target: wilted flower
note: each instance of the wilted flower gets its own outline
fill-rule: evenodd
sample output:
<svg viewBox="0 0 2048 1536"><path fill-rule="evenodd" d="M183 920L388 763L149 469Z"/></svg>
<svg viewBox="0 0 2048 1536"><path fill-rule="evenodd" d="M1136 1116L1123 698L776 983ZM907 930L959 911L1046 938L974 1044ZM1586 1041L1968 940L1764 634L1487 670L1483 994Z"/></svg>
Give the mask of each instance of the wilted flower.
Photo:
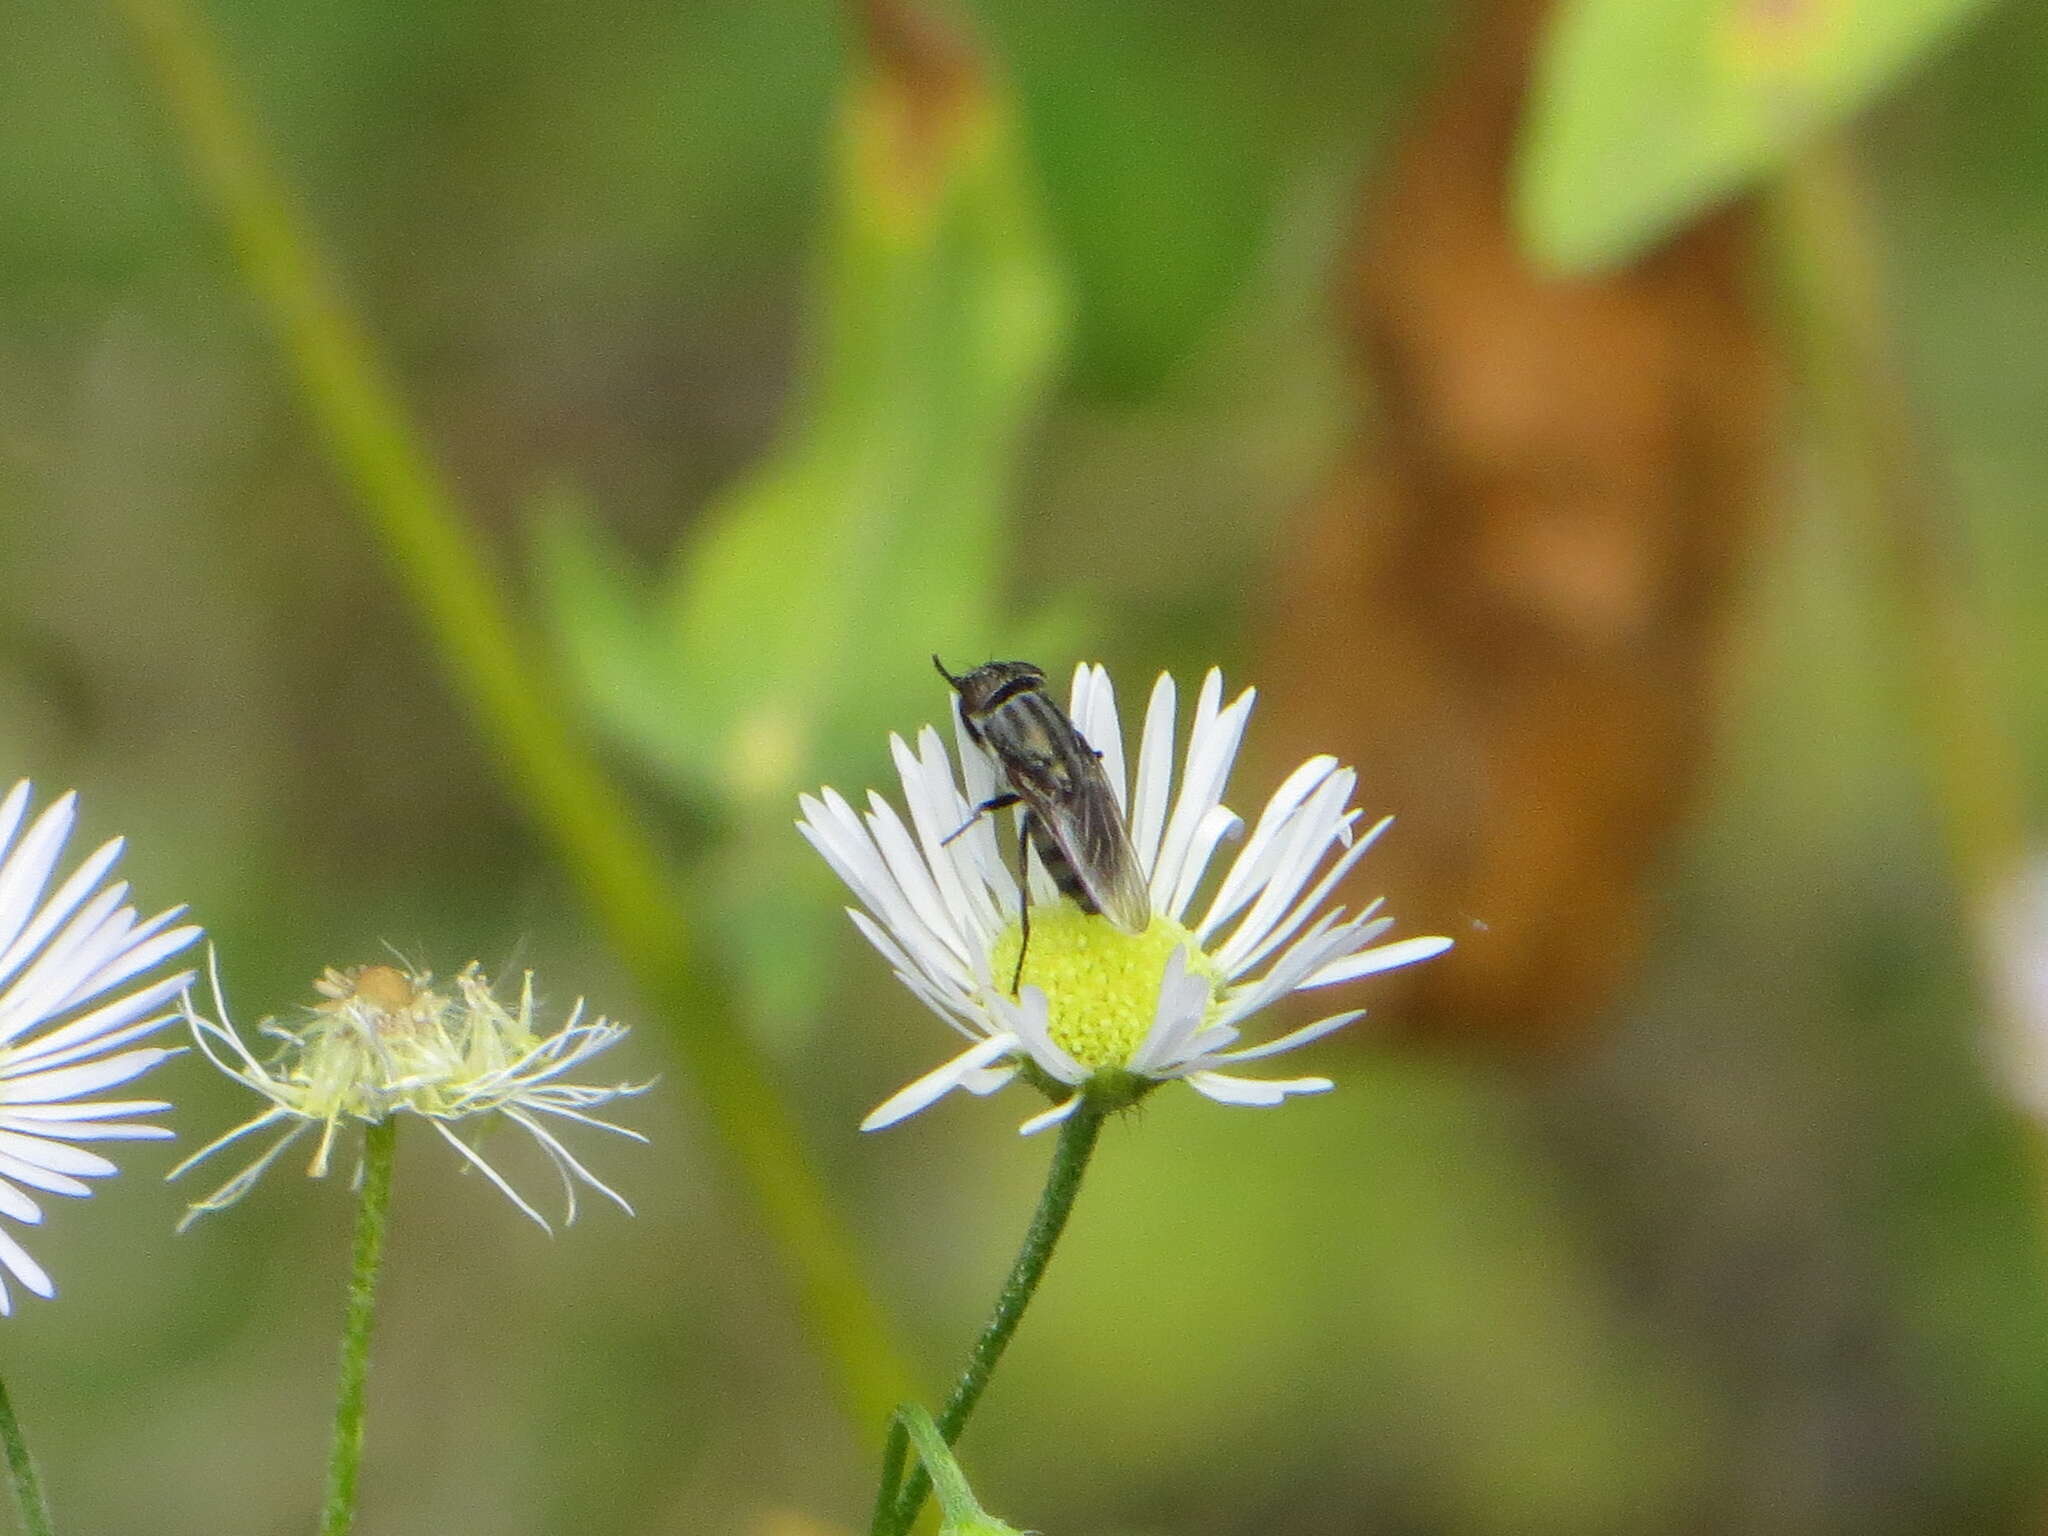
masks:
<svg viewBox="0 0 2048 1536"><path fill-rule="evenodd" d="M322 998L291 1023L266 1018L257 1033L279 1043L267 1062L253 1055L229 1020L216 968L212 981L219 1021L198 1013L187 996L184 1012L197 1045L214 1065L269 1099L270 1107L211 1143L172 1171L173 1178L232 1142L280 1124L284 1133L250 1165L189 1211L183 1224L239 1200L287 1148L315 1126L319 1132L307 1174L324 1177L345 1122L372 1123L405 1111L425 1119L456 1151L544 1229L549 1223L451 1126L500 1118L524 1129L550 1158L562 1180L567 1221L574 1221L578 1181L632 1211L627 1202L586 1168L540 1118L543 1114L644 1142L641 1134L585 1112L611 1099L644 1091L648 1083L590 1086L563 1081L569 1073L625 1036L625 1028L600 1018L585 1023L580 999L562 1026L545 1036L537 1031L531 972L524 978L516 1011L505 1008L474 963L456 976L452 995L431 988L432 976L380 964L328 971L313 985Z"/></svg>
<svg viewBox="0 0 2048 1536"><path fill-rule="evenodd" d="M110 840L88 856L46 900L45 895L76 818L76 796L66 793L21 831L32 791L22 780L0 802L0 1057L0 1214L20 1223L40 1224L43 1212L22 1186L69 1197L90 1194L86 1179L113 1175L116 1164L74 1143L99 1140L168 1138L172 1132L132 1120L170 1107L159 1100L92 1100L85 1097L132 1081L178 1051L136 1044L179 1017L164 1006L190 982L189 971L121 991L197 939L199 927L172 925L185 909L176 907L139 923L125 882L101 886L123 851L122 839ZM0 1229L0 1265L37 1296L51 1297L55 1289L48 1275L4 1229ZM0 1281L0 1315L12 1310L8 1288Z"/></svg>
<svg viewBox="0 0 2048 1536"><path fill-rule="evenodd" d="M1108 1103L1128 1103L1163 1080L1180 1079L1219 1103L1263 1106L1333 1086L1326 1078L1252 1079L1221 1070L1301 1046L1362 1016L1340 1012L1255 1047L1232 1049L1250 1016L1292 993L1346 982L1440 954L1451 941L1434 936L1373 945L1391 925L1376 901L1354 916L1323 904L1389 821L1357 834L1353 771L1321 755L1284 779L1205 904L1196 903L1217 846L1243 824L1221 801L1254 698L1249 690L1224 707L1220 672L1203 681L1176 794L1174 787L1176 685L1162 674L1150 696L1133 789L1127 796L1123 740L1111 684L1100 666L1076 669L1070 717L1102 762L1149 885L1153 920L1135 936L1063 899L1036 860L1031 874L1031 933L1017 996L1008 991L1020 944L1016 877L1003 858L989 817L966 823L997 790L996 768L955 719L961 779L936 730L924 728L916 749L890 738L912 825L872 791L864 818L833 789L801 797L800 829L866 907L849 915L913 994L972 1043L967 1050L890 1098L862 1123L865 1130L893 1124L958 1086L985 1095L1022 1072L1058 1102L1022 1125L1027 1134L1067 1117L1092 1092Z"/></svg>

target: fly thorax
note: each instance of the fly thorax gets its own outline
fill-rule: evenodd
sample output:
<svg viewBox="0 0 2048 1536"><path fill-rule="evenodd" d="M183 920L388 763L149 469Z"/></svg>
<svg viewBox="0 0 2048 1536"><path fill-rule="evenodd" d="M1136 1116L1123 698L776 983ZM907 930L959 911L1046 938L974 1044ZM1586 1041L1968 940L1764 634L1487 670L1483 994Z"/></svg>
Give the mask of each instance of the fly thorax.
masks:
<svg viewBox="0 0 2048 1536"><path fill-rule="evenodd" d="M1191 970L1209 979L1213 993L1222 975L1187 928L1169 918L1156 915L1143 934L1126 934L1101 916L1084 912L1070 902L1033 907L1029 946L1023 963L1021 985L1040 987L1048 1000L1048 1033L1078 1064L1092 1072L1124 1068L1154 1025L1165 968L1177 948L1186 946ZM1021 932L1013 922L995 942L989 962L996 986L1007 987L1015 972Z"/></svg>

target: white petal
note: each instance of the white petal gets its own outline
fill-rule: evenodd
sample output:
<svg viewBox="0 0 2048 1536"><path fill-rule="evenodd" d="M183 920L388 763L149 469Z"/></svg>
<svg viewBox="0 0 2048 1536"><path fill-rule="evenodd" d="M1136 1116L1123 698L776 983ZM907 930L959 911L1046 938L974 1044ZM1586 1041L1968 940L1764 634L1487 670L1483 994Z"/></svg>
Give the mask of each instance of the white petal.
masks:
<svg viewBox="0 0 2048 1536"><path fill-rule="evenodd" d="M923 1109L961 1083L966 1074L987 1066L1018 1047L1014 1036L998 1034L980 1042L913 1082L881 1104L860 1123L862 1132L883 1129Z"/></svg>
<svg viewBox="0 0 2048 1536"><path fill-rule="evenodd" d="M963 1076L959 1086L974 1096L985 1097L1005 1086L1017 1077L1019 1069L1013 1064L975 1070Z"/></svg>
<svg viewBox="0 0 2048 1536"><path fill-rule="evenodd" d="M84 1197L92 1194L91 1186L67 1175L55 1172L0 1152L0 1175L17 1182L51 1193L74 1197Z"/></svg>
<svg viewBox="0 0 2048 1536"><path fill-rule="evenodd" d="M1128 803L1124 751L1113 686L1106 668L1083 664L1077 667L1074 682L1071 718L1088 746L1099 755L1102 768L1110 784L1119 810L1127 812Z"/></svg>
<svg viewBox="0 0 2048 1536"><path fill-rule="evenodd" d="M194 1202L177 1222L175 1230L181 1233L202 1215L228 1207L239 1201L252 1189L269 1167L308 1130L312 1122L296 1119L259 1157L201 1200ZM203 1152L172 1170L166 1178L175 1178L201 1156ZM222 1138L212 1145L219 1146L252 1127L253 1123Z"/></svg>
<svg viewBox="0 0 2048 1536"><path fill-rule="evenodd" d="M900 891L904 894L922 927L952 957L955 973L964 978L971 975L972 959L979 946L962 933L957 914L961 908L947 904L928 865L894 807L878 793L870 792L867 826Z"/></svg>
<svg viewBox="0 0 2048 1536"><path fill-rule="evenodd" d="M0 1179L0 1214L27 1225L39 1225L43 1218L41 1209L33 1200L12 1184Z"/></svg>
<svg viewBox="0 0 2048 1536"><path fill-rule="evenodd" d="M475 1167L521 1211L538 1224L543 1230L552 1234L551 1226L486 1160L436 1119L431 1122L444 1139L470 1164Z"/></svg>
<svg viewBox="0 0 2048 1536"><path fill-rule="evenodd" d="M124 1052L101 1061L25 1074L18 1078L8 1078L4 1097L9 1103L36 1104L67 1100L133 1080L178 1052L172 1049L142 1048Z"/></svg>
<svg viewBox="0 0 2048 1536"><path fill-rule="evenodd" d="M78 1007L178 953L201 936L202 931L197 925L186 925L167 932L155 931L183 910L174 908L125 933L117 943L110 939L94 949L102 951L92 971L80 978L63 996L58 1006L61 1011Z"/></svg>
<svg viewBox="0 0 2048 1536"><path fill-rule="evenodd" d="M1333 861L1314 887L1297 902L1294 907L1254 944L1247 947L1238 944L1236 934L1219 954L1219 964L1224 966L1227 974L1238 975L1254 967L1276 947L1288 941L1305 919L1318 910L1336 886L1374 844L1381 833L1391 822L1391 817L1383 819ZM1367 916L1376 911L1383 902L1377 897L1360 915ZM1380 931L1391 925L1391 919L1382 920ZM1229 956L1236 961L1234 968L1223 956Z"/></svg>
<svg viewBox="0 0 2048 1536"><path fill-rule="evenodd" d="M0 804L0 866L4 864L9 847L27 806L32 790L31 782L25 779L16 782Z"/></svg>
<svg viewBox="0 0 2048 1536"><path fill-rule="evenodd" d="M108 1038L120 1031L125 1039L137 1038L178 1019L178 1013L168 1013L133 1032L124 1029L134 1020L140 1019L182 992L192 981L191 972L183 972L124 996L21 1045L9 1058L10 1066L29 1061L45 1067L111 1047Z"/></svg>
<svg viewBox="0 0 2048 1536"><path fill-rule="evenodd" d="M23 1126L69 1121L83 1114L96 1122L124 1116L159 1113L172 1107L168 1102L159 1100L131 1100L127 1101L98 1101L83 1105L64 1103L36 1104L7 1104L0 1107L0 1113L10 1125L18 1123Z"/></svg>
<svg viewBox="0 0 2048 1536"><path fill-rule="evenodd" d="M1152 691L1144 724L1129 829L1140 864L1150 874L1154 868L1170 801L1175 742L1176 686L1170 674L1162 673Z"/></svg>
<svg viewBox="0 0 2048 1536"><path fill-rule="evenodd" d="M917 965L889 932L867 915L853 908L846 908L848 915L862 934L890 964L894 972L918 997L950 1023L977 1036L987 1031L968 1027L980 1017L973 1003L973 994L950 977L932 975Z"/></svg>
<svg viewBox="0 0 2048 1536"><path fill-rule="evenodd" d="M12 976L39 947L95 890L123 851L123 840L116 838L98 848L37 911L34 918L0 954L0 981Z"/></svg>
<svg viewBox="0 0 2048 1536"><path fill-rule="evenodd" d="M970 805L980 805L994 796L996 783L996 768L986 752L968 734L960 709L960 702L956 692L949 700L954 727L956 754L961 766L964 792Z"/></svg>
<svg viewBox="0 0 2048 1536"><path fill-rule="evenodd" d="M1355 784L1355 772L1339 768L1319 784L1281 832L1267 881L1216 958L1228 974L1235 975L1257 963L1257 957L1272 946L1265 943L1290 910L1342 825L1344 812ZM1355 846L1345 857L1359 853Z"/></svg>
<svg viewBox="0 0 2048 1536"><path fill-rule="evenodd" d="M921 733L916 754L893 735L890 740L912 820L925 861L938 881L947 908L982 946L1003 922L988 893L971 840L965 835L948 844L947 839L960 830L972 813L956 787L949 762L936 732L927 726Z"/></svg>
<svg viewBox="0 0 2048 1536"><path fill-rule="evenodd" d="M53 1172L85 1178L110 1176L118 1171L114 1163L96 1154L45 1137L8 1130L0 1130L0 1151L26 1164Z"/></svg>
<svg viewBox="0 0 2048 1536"><path fill-rule="evenodd" d="M1210 1071L1196 1071L1188 1074L1185 1079L1190 1086L1216 1102L1235 1106L1270 1107L1279 1104L1289 1095L1323 1092L1335 1086L1329 1079L1315 1077L1287 1080L1246 1079Z"/></svg>
<svg viewBox="0 0 2048 1536"><path fill-rule="evenodd" d="M569 1191L569 1204L564 1225L573 1222L575 1211L573 1182L566 1175L571 1175L613 1201L628 1215L634 1215L633 1209L626 1199L590 1172L557 1137L531 1115L513 1105L504 1110L508 1118L529 1131L565 1172L565 1185Z"/></svg>
<svg viewBox="0 0 2048 1536"><path fill-rule="evenodd" d="M1232 1064L1274 1055L1298 1048L1335 1031L1364 1016L1364 1010L1354 1010L1333 1015L1298 1028L1260 1045L1239 1050L1209 1054L1208 1059L1218 1063Z"/></svg>
<svg viewBox="0 0 2048 1536"><path fill-rule="evenodd" d="M837 792L828 788L819 802L804 796L806 812L818 811L817 819L799 823L799 828L868 910L917 958L920 968L955 975L959 985L971 985L971 978L947 946L927 930L908 897L899 888L887 862L868 830Z"/></svg>
<svg viewBox="0 0 2048 1536"><path fill-rule="evenodd" d="M1210 983L1202 974L1189 972L1186 945L1176 946L1163 971L1154 1021L1128 1064L1132 1071L1155 1075L1158 1068L1178 1060L1201 1022L1212 999Z"/></svg>
<svg viewBox="0 0 2048 1536"><path fill-rule="evenodd" d="M1223 881L1209 909L1196 930L1198 937L1204 936L1243 907L1265 885L1276 853L1278 836L1287 828L1302 800L1338 767L1337 758L1325 755L1310 758L1288 776L1270 798L1253 831Z"/></svg>
<svg viewBox="0 0 2048 1536"><path fill-rule="evenodd" d="M1152 875L1151 888L1155 906L1163 905L1177 887L1195 837L1213 807L1220 803L1256 694L1249 689L1219 713L1221 674L1213 669L1206 678L1198 701L1179 792Z"/></svg>
<svg viewBox="0 0 2048 1536"><path fill-rule="evenodd" d="M293 1112L282 1107L273 1107L229 1130L191 1154L166 1173L166 1181L174 1180L216 1152L248 1135L280 1121L298 1119ZM259 1160L259 1168L268 1166L290 1141L295 1139L308 1122L300 1120L287 1135Z"/></svg>
<svg viewBox="0 0 2048 1536"><path fill-rule="evenodd" d="M128 887L118 884L98 893L72 916L0 996L0 1040L11 1039L38 1024L58 1010L64 997L78 986L111 953L115 952L132 926L132 909L117 910Z"/></svg>
<svg viewBox="0 0 2048 1536"><path fill-rule="evenodd" d="M68 793L44 810L0 865L0 948L10 948L30 921L75 819L76 793ZM16 787L16 794L25 788L25 783Z"/></svg>
<svg viewBox="0 0 2048 1536"><path fill-rule="evenodd" d="M1429 959L1451 948L1454 941L1447 937L1427 936L1413 938L1367 950L1323 967L1301 984L1303 988L1326 986Z"/></svg>
<svg viewBox="0 0 2048 1536"><path fill-rule="evenodd" d="M47 1300L55 1295L55 1287L47 1273L36 1263L13 1237L0 1228L0 1263L21 1282L24 1288Z"/></svg>
<svg viewBox="0 0 2048 1536"><path fill-rule="evenodd" d="M1078 1086L1089 1074L1050 1035L1048 1001L1043 989L1027 983L1017 998L1006 997L998 992L987 993L988 1006L993 1017L1001 1021L1038 1066L1059 1081Z"/></svg>
<svg viewBox="0 0 2048 1536"><path fill-rule="evenodd" d="M1028 1119L1019 1126L1019 1136L1030 1136L1070 1117L1082 1102L1084 1095L1077 1092L1067 1100L1044 1112Z"/></svg>
<svg viewBox="0 0 2048 1536"><path fill-rule="evenodd" d="M166 1027L182 1020L182 1012L168 1012L151 1017L94 1038L73 1038L65 1049L50 1051L44 1049L48 1042L60 1035L68 1036L71 1026L32 1039L28 1046L18 1051L9 1066L14 1068L31 1067L39 1071L72 1064L97 1055L109 1054L158 1033ZM173 1055L186 1048L181 1046L173 1048Z"/></svg>
<svg viewBox="0 0 2048 1536"><path fill-rule="evenodd" d="M984 933L993 934L1009 922L1015 899L1014 880L1003 861L993 815L975 816L972 825L946 845L946 851L956 857L980 915ZM975 798L954 781L953 763L937 731L927 725L920 733L920 752L935 804L943 805L954 821L943 833L950 837L967 823L975 808L990 797L985 793Z"/></svg>
<svg viewBox="0 0 2048 1536"><path fill-rule="evenodd" d="M1227 836L1235 834L1242 827L1242 820L1226 806L1217 804L1205 814L1184 857L1181 874L1163 911L1178 921L1200 885L1216 846Z"/></svg>
<svg viewBox="0 0 2048 1536"><path fill-rule="evenodd" d="M1359 948L1365 939L1360 935L1372 931L1380 920L1342 919L1339 910L1325 912L1300 939L1287 948L1261 978L1228 991L1218 1014L1219 1022L1237 1023L1301 987L1314 972Z"/></svg>
<svg viewBox="0 0 2048 1536"><path fill-rule="evenodd" d="M123 1121L115 1122L87 1119L37 1123L30 1125L18 1124L16 1114L0 1109L0 1125L8 1129L22 1130L67 1140L157 1140L174 1139L175 1133L167 1128Z"/></svg>

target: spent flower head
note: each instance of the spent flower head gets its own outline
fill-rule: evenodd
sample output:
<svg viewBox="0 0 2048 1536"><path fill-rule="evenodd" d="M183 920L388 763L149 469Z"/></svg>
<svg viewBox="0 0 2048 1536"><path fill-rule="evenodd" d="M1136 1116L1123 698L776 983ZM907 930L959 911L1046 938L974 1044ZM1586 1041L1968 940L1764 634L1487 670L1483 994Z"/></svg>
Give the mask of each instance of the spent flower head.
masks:
<svg viewBox="0 0 2048 1536"><path fill-rule="evenodd" d="M631 1212L629 1203L590 1172L540 1117L549 1116L644 1142L639 1133L588 1114L598 1104L646 1090L648 1083L597 1086L568 1082L568 1074L624 1037L626 1029L601 1017L586 1022L580 999L562 1025L547 1034L536 1024L532 974L525 974L515 1009L502 1003L474 962L456 977L451 991L435 990L430 974L382 964L328 970L313 985L320 998L289 1021L266 1018L258 1036L277 1042L268 1059L258 1059L229 1020L216 966L211 977L218 1020L196 1011L188 991L183 1011L195 1041L212 1064L268 1099L268 1107L195 1153L169 1175L176 1176L235 1141L273 1126L283 1131L255 1161L189 1210L182 1224L238 1201L284 1151L306 1133L318 1129L308 1176L325 1176L342 1128L409 1112L428 1122L457 1152L545 1230L549 1224L476 1149L475 1134L500 1119L526 1130L552 1162L564 1186L565 1222L574 1220L579 1181ZM469 1140L453 1127L472 1122Z"/></svg>
<svg viewBox="0 0 2048 1536"><path fill-rule="evenodd" d="M134 1120L169 1108L165 1101L92 1099L85 1097L133 1081L178 1050L137 1044L179 1017L169 1004L190 981L189 971L146 983L139 979L198 938L198 926L174 926L182 907L139 922L125 882L103 884L125 846L116 838L91 853L52 893L48 890L76 818L76 795L64 794L23 829L32 794L24 780L0 799L0 1215L30 1226L42 1222L42 1210L26 1189L82 1198L92 1192L84 1180L113 1175L117 1165L77 1144L89 1141L169 1138L171 1131ZM0 1227L0 1266L30 1292L53 1297L54 1283L12 1235ZM0 1315L12 1310L9 1290L0 1280Z"/></svg>
<svg viewBox="0 0 2048 1536"><path fill-rule="evenodd" d="M1311 758L1278 785L1221 878L1207 879L1218 846L1244 826L1222 799L1255 696L1249 689L1225 706L1219 671L1204 678L1175 789L1176 684L1163 674L1151 692L1131 785L1114 693L1105 670L1084 664L1076 670L1069 714L1106 773L1149 888L1151 922L1135 936L1065 899L1036 859L1029 874L1030 934L1017 993L1010 992L1021 940L1018 882L981 807L998 794L997 767L954 715L959 774L936 729L924 727L915 746L890 738L911 823L873 791L863 817L833 788L801 797L800 829L861 902L851 919L919 999L970 1042L963 1052L884 1102L862 1124L875 1130L918 1112L955 1087L986 1095L1021 1074L1056 1100L1053 1108L1024 1122L1027 1135L1067 1117L1089 1094L1114 1107L1176 1078L1221 1104L1264 1106L1333 1086L1327 1078L1249 1079L1229 1069L1304 1045L1361 1017L1359 1010L1336 1013L1259 1045L1236 1047L1250 1017L1292 993L1344 983L1440 954L1451 942L1438 936L1374 943L1393 925L1376 900L1354 915L1326 903L1389 820L1362 829L1350 800L1357 775L1328 755Z"/></svg>

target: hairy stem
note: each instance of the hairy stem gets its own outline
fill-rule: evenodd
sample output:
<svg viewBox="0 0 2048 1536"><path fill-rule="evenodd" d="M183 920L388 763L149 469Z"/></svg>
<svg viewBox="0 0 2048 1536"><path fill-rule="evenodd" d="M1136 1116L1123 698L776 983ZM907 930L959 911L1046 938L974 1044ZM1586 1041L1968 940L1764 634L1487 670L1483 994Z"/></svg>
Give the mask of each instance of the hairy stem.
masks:
<svg viewBox="0 0 2048 1536"><path fill-rule="evenodd" d="M994 1309L936 1423L947 1445L956 1442L978 1403L1040 1283L1070 1215L1107 1112L1086 1098L1063 1125L1038 1207ZM900 1419L893 1422L885 1448L882 1481L870 1530L872 1536L898 1536L911 1528L930 1490L930 1473L921 1465L896 1492L905 1462L906 1432Z"/></svg>
<svg viewBox="0 0 2048 1536"><path fill-rule="evenodd" d="M374 1322L376 1290L387 1228L397 1124L394 1116L372 1123L366 1134L363 1171L357 1211L352 1269L341 1350L341 1364L326 1494L321 1526L322 1536L347 1536L354 1524L365 1424L367 1363Z"/></svg>
<svg viewBox="0 0 2048 1536"><path fill-rule="evenodd" d="M0 1383L0 1446L3 1446L9 1476L27 1536L52 1536L54 1528L38 1475L4 1383Z"/></svg>

